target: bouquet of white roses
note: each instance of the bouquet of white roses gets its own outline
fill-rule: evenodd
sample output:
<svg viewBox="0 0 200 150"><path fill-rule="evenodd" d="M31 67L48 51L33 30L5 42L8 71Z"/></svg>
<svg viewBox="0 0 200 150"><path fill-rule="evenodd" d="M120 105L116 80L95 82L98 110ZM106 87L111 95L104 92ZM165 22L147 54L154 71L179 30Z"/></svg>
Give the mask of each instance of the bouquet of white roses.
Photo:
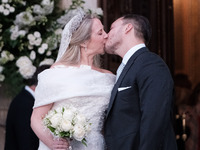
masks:
<svg viewBox="0 0 200 150"><path fill-rule="evenodd" d="M71 106L66 106L64 107L60 107L49 111L48 113L43 120L45 127L49 128L53 135L61 138L76 139L74 140L80 141L85 145L87 146L85 136L86 138L86 136L90 130L90 126L91 124L84 115L80 114L80 113L75 107Z"/></svg>

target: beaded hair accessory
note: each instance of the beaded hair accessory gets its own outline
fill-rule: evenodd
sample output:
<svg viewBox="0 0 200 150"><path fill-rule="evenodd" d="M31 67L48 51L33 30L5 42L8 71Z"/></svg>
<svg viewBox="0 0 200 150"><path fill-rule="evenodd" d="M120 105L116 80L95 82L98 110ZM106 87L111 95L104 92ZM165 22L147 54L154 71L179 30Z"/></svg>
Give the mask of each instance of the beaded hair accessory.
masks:
<svg viewBox="0 0 200 150"><path fill-rule="evenodd" d="M56 62L59 61L66 51L68 47L71 40L72 35L78 28L83 20L83 19L85 16L85 12L81 9L79 9L78 12L78 14L73 17L65 26L62 32L61 39L61 41L57 57Z"/></svg>

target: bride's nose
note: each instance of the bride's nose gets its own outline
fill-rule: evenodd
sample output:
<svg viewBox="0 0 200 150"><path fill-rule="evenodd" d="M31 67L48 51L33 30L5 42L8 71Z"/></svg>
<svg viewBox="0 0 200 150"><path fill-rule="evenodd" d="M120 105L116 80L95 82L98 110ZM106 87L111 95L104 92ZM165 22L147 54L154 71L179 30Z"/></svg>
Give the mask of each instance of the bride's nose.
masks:
<svg viewBox="0 0 200 150"><path fill-rule="evenodd" d="M105 31L104 33L104 38L107 39L108 37L108 35Z"/></svg>

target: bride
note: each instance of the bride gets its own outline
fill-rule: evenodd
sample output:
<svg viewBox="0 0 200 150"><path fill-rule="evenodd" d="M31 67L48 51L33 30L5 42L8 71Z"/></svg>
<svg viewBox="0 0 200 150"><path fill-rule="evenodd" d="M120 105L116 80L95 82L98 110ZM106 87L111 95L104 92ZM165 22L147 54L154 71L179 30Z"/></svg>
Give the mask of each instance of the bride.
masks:
<svg viewBox="0 0 200 150"><path fill-rule="evenodd" d="M51 68L46 70L39 74L38 79L38 86L36 87L35 102L31 120L31 126L34 131L40 140L39 150L48 150L53 149L66 150L70 146L74 150L105 150L105 145L102 130L104 118L104 113L108 106L110 96L115 80L115 76L110 71L99 68L98 54L104 54L104 46L107 36L99 19L91 16L80 13L72 18L66 25L63 31L62 36L61 43L56 62ZM87 142L87 146L83 145L82 143L75 140L70 141L70 143L63 139L58 140L51 134L49 130L44 128L43 119L49 110L59 108L57 107L71 105L75 107L90 120L91 126L91 130L86 137Z"/></svg>

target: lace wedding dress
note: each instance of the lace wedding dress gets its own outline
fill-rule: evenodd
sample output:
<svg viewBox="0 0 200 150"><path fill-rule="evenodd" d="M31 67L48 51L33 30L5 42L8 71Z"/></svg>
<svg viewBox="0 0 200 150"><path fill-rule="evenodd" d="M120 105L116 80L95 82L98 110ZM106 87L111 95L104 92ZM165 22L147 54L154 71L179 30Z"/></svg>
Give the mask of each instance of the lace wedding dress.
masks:
<svg viewBox="0 0 200 150"><path fill-rule="evenodd" d="M91 126L91 130L86 138L87 142L87 147L80 142L72 140L70 144L73 150L104 150L105 148L104 137L103 139L102 130L105 110L107 109L109 102L111 91L115 82L115 75L107 73L103 73L93 70L92 70L90 66L83 65L79 68L73 67L58 66L55 68L46 70L40 74L38 78L39 82L36 91L36 99L34 107L37 107L54 102L53 109L62 106L71 105L75 107L90 120ZM39 150L50 150L47 146L40 141Z"/></svg>

